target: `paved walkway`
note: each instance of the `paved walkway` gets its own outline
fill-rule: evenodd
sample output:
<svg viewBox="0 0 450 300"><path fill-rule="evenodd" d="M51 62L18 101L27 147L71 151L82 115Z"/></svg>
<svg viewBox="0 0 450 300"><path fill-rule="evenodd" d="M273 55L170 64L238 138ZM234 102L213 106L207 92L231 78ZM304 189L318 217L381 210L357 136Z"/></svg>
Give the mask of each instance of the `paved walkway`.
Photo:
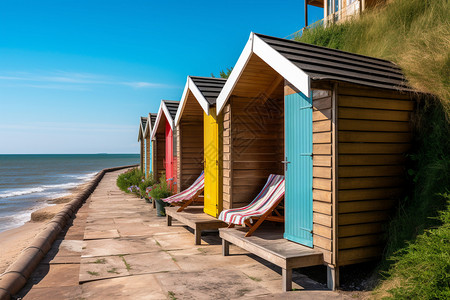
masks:
<svg viewBox="0 0 450 300"><path fill-rule="evenodd" d="M120 171L106 174L95 191L79 211L70 226L60 235L50 251L18 296L24 299L235 299L244 298L271 299L341 299L342 295L324 290L324 286L309 279L305 276L294 272L294 288L301 291L281 293L281 269L261 260L232 245L231 256L225 257L221 256L221 242L217 233L212 232L202 236L202 245L193 245L193 233L174 220L173 227L166 227L165 218L158 218L151 206L135 196L121 192L114 184Z"/></svg>

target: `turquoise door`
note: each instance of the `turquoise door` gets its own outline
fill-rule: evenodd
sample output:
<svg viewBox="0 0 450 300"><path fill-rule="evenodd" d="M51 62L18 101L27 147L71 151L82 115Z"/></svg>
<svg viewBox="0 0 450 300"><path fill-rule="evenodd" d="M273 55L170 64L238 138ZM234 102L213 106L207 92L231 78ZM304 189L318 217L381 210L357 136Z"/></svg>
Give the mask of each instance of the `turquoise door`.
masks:
<svg viewBox="0 0 450 300"><path fill-rule="evenodd" d="M312 171L312 98L307 97L301 93L285 95L285 145L286 165L285 176L286 180L285 203L285 230L284 237L289 240L311 247L313 246L312 230L313 226Z"/></svg>

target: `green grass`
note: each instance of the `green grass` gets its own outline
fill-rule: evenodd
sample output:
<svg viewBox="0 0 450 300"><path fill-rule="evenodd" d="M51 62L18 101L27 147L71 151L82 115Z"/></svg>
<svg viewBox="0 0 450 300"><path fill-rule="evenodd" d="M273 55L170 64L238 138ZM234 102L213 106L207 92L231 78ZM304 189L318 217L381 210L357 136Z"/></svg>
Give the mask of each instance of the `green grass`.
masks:
<svg viewBox="0 0 450 300"><path fill-rule="evenodd" d="M450 186L450 26L450 5L448 0L393 0L384 7L380 7L366 12L359 18L342 24L305 31L299 41L390 60L398 64L403 70L409 83L418 91L435 95L419 100L412 120L414 139L411 151L408 155L407 170L408 194L401 200L396 214L391 221L387 229L387 244L382 262L379 267L382 280L376 291L378 295L404 299L436 299L449 297L450 273L449 241L450 229L449 222L450 208L447 204Z"/></svg>
<svg viewBox="0 0 450 300"><path fill-rule="evenodd" d="M386 7L382 7L368 11L359 18L340 25L336 25L325 28L319 27L305 31L299 40L303 42L390 60L398 64L403 70L410 84L419 91L433 94L438 96L442 102L448 117L450 110L450 25L449 19L450 11L450 2L446 0L396 0L390 2Z"/></svg>
<svg viewBox="0 0 450 300"><path fill-rule="evenodd" d="M378 293L389 293L394 299L450 299L450 198L450 194L440 195L448 201L447 209L441 212L439 217L437 218L440 224L434 228L427 230L422 234L418 236L416 240L397 252L393 257L396 262L389 271L390 279L382 283L377 290Z"/></svg>

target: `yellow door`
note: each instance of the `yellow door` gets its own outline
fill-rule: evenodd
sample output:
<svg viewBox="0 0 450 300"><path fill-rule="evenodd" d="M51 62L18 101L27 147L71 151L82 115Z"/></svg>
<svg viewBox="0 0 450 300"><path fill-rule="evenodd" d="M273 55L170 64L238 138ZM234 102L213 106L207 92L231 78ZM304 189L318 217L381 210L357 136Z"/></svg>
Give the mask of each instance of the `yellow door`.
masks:
<svg viewBox="0 0 450 300"><path fill-rule="evenodd" d="M222 209L222 160L221 156L222 146L222 137L221 139L223 125L220 119L216 115L216 108L210 108L209 115L204 114L204 167L205 177L204 200L204 212L212 216L217 217Z"/></svg>

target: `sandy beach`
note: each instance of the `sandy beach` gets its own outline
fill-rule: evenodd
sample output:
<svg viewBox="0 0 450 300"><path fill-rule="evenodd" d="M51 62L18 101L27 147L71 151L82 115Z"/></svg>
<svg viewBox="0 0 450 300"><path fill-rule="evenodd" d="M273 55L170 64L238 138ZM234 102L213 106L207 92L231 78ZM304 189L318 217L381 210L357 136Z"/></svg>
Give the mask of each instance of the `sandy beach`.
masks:
<svg viewBox="0 0 450 300"><path fill-rule="evenodd" d="M71 189L69 189L70 195L53 199L46 201L51 205L32 212L30 221L19 227L5 231L0 233L0 274L4 272L8 267L11 264L16 260L22 250L26 248L36 235L38 235L48 221L62 209L66 203L70 202L89 182L83 183Z"/></svg>

